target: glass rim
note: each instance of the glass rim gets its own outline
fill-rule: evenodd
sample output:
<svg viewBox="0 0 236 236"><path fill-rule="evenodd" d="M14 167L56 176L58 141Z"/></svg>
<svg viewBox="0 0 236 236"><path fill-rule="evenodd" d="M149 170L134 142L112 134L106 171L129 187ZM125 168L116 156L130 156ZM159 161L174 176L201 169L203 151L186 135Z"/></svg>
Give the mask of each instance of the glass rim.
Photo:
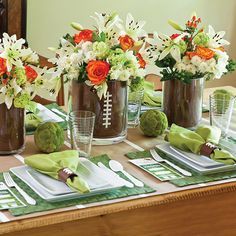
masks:
<svg viewBox="0 0 236 236"><path fill-rule="evenodd" d="M96 115L94 112L86 110L77 110L69 112L68 116L70 117L68 118L81 119L93 119L97 116ZM82 116L77 116L73 113L80 114L88 114L88 116L85 115L84 117Z"/></svg>

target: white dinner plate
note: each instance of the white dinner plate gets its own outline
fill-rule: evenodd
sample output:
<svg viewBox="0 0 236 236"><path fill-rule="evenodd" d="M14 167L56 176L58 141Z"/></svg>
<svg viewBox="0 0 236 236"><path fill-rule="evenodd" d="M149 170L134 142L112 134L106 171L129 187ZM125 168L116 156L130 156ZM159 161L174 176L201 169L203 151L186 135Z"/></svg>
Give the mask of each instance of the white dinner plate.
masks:
<svg viewBox="0 0 236 236"><path fill-rule="evenodd" d="M86 171L80 175L84 177L92 190L88 193L83 194L72 190L65 184L63 182L59 181L40 173L25 165L24 166L14 167L10 169L10 171L28 185L32 190L36 192L39 196L47 201L53 202L71 199L78 198L86 197L97 194L108 192L119 188L123 186L121 183L114 180L108 175L106 171L103 170L88 160L84 158L80 158L81 162L88 170L87 175ZM85 174L87 177L86 179Z"/></svg>
<svg viewBox="0 0 236 236"><path fill-rule="evenodd" d="M199 155L192 153L184 151L181 150L175 147L171 146L169 147L175 152L180 155L184 158L196 164L205 168L210 168L215 167L224 166L225 164L218 162L215 161L205 156L201 155Z"/></svg>
<svg viewBox="0 0 236 236"><path fill-rule="evenodd" d="M208 167L204 167L198 164L197 164L188 158L185 158L181 155L177 154L174 150L170 148L170 144L166 142L166 143L159 145L155 146L159 149L168 155L173 159L181 163L198 172L201 174L208 174L222 172L234 170L236 170L236 165L224 165ZM200 158L201 158L200 154L199 157Z"/></svg>

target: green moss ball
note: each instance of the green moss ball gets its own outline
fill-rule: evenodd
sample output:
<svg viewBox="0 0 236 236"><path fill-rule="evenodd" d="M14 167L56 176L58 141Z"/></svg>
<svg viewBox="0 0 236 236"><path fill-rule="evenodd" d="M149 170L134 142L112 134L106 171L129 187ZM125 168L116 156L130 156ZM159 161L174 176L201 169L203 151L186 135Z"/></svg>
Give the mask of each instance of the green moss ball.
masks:
<svg viewBox="0 0 236 236"><path fill-rule="evenodd" d="M40 124L37 128L34 134L34 139L35 143L39 150L45 153L50 153L58 151L60 151L61 148L64 143L64 132L62 128L61 128L59 124L52 122L47 122Z"/></svg>
<svg viewBox="0 0 236 236"><path fill-rule="evenodd" d="M142 114L140 120L140 128L144 134L144 135L152 137L157 137L158 135L162 135L168 126L168 121L166 116L163 112L156 110L152 110L154 109L150 110L149 110Z"/></svg>

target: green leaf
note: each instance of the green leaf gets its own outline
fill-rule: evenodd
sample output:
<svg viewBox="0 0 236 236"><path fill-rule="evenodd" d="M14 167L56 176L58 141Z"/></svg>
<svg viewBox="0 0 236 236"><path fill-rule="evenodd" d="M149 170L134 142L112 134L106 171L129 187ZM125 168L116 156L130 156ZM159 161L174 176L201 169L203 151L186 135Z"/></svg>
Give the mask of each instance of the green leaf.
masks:
<svg viewBox="0 0 236 236"><path fill-rule="evenodd" d="M175 29L179 31L184 31L184 29L182 27L172 20L168 20L168 24L170 25Z"/></svg>
<svg viewBox="0 0 236 236"><path fill-rule="evenodd" d="M102 42L100 41L105 42L106 36L107 35L103 32L101 32L100 35L100 40L98 41Z"/></svg>

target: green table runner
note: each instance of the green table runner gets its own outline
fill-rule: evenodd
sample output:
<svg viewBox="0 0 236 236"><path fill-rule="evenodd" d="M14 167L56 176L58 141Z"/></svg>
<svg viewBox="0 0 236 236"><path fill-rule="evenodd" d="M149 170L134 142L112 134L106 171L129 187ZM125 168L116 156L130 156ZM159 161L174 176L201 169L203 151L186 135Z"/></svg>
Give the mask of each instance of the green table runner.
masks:
<svg viewBox="0 0 236 236"><path fill-rule="evenodd" d="M48 211L49 210L67 207L72 206L98 202L106 200L110 200L120 198L136 195L147 193L155 192L155 190L150 187L146 185L142 188L138 187L131 188L123 187L119 189L105 193L83 198L77 199L73 199L54 203L48 202L41 198L29 187L21 180L15 176L12 175L16 183L30 195L37 201L37 205L33 206L32 205L28 205L24 207L12 209L9 210L12 215L17 216L23 215L36 212ZM94 157L90 160L95 163L101 162L108 166L109 157L106 155L102 155L100 156ZM21 200L25 202L19 193L13 189L14 192ZM3 181L3 177L1 172L0 177L0 181ZM126 178L122 173L119 173L121 177Z"/></svg>
<svg viewBox="0 0 236 236"><path fill-rule="evenodd" d="M189 177L185 177L180 179L171 180L170 182L179 187L180 187L197 184L227 179L234 178L236 177L236 171L230 171L219 173L205 175L201 175L193 170L172 159L166 154L157 148L156 149L156 150L160 156L176 164L182 168L187 170L191 172L193 176ZM127 153L126 155L129 159L133 159L151 157L151 156L150 152L146 150L147 151L142 151ZM231 138L232 142L236 143L235 141L236 141L235 139ZM168 167L173 169L173 168L164 163L164 165L167 165Z"/></svg>

